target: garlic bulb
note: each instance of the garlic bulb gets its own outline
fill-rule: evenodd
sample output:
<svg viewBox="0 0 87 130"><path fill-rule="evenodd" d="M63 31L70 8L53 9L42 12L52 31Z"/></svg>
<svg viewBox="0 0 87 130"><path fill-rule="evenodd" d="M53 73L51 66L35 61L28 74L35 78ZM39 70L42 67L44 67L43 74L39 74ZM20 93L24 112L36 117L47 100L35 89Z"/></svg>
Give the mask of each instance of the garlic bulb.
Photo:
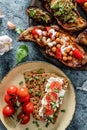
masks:
<svg viewBox="0 0 87 130"><path fill-rule="evenodd" d="M1 36L0 37L0 55L2 55L6 52L7 52L13 48L12 45L12 40L9 36L5 35Z"/></svg>

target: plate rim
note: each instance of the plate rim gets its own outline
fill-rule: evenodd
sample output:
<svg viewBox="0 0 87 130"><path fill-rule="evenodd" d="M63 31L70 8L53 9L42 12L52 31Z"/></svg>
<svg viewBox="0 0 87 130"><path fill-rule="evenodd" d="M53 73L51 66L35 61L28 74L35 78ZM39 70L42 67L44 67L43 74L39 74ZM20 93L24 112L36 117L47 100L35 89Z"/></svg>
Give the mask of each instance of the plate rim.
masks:
<svg viewBox="0 0 87 130"><path fill-rule="evenodd" d="M76 111L76 94L75 89L69 77L58 67L48 62L44 61L27 61L23 63L21 63L15 66L10 70L8 72L2 79L0 82L0 88L2 84L7 77L8 77L9 73L12 73L15 69L20 67L21 66L31 63L44 63L52 66L59 70L67 79L69 79L70 84L72 88L74 95L74 102L75 100L74 104L75 102L74 107L74 112L73 112L71 120L69 120L69 122L66 126L64 130L67 130L65 129L69 126L73 119ZM0 120L5 127L6 129L6 127L2 121L1 118ZM7 130L8 130L8 129L7 128ZM56 130L57 130L57 129L56 128Z"/></svg>

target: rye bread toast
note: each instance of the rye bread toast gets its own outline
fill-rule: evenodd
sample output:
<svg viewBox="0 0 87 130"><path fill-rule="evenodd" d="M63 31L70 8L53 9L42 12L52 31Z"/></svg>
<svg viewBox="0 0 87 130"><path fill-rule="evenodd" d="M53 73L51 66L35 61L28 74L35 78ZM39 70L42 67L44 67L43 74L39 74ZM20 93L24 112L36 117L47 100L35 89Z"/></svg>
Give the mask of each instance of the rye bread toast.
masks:
<svg viewBox="0 0 87 130"><path fill-rule="evenodd" d="M30 27L23 32L19 37L19 41L32 41L36 43L37 43L37 46L38 44L40 48L44 49L44 53L45 53L50 56L54 58L59 60L61 62L67 66L74 68L78 68L83 66L83 65L87 63L87 54L83 48L78 45L77 46L76 39L75 37L70 35L66 32L63 31L65 30L61 30L58 26L54 25L52 26L47 27L43 26L36 26Z"/></svg>
<svg viewBox="0 0 87 130"><path fill-rule="evenodd" d="M68 80L66 78L58 76L58 75L51 73L47 73L37 74L34 72L35 73L31 72L28 71L24 73L24 77L26 86L29 90L31 98L32 103L34 104L34 108L33 117L37 120L44 120L48 122L55 123L58 116L58 114L60 110L63 100L66 90L68 86ZM51 92L47 92L46 90L46 86L48 82L49 79L52 78L52 77L61 79L62 83L61 89L55 92L55 94L59 95L60 94L59 98L58 96L58 101L57 101L59 105L56 107L55 108L56 110L52 113L51 113L48 115L46 115L45 111L48 110L50 111L47 107L46 103L49 104L47 103L49 102L45 102L44 106L42 103L42 101L44 98L48 93L53 93ZM43 105L43 110L42 109L43 117L40 113L42 107ZM59 93L63 93L61 92L64 91L64 94L62 95ZM53 102L53 99L51 99L51 102ZM50 96L52 97L51 94ZM51 106L50 102L49 103ZM45 107L46 105L46 109ZM53 111L53 108L52 109Z"/></svg>

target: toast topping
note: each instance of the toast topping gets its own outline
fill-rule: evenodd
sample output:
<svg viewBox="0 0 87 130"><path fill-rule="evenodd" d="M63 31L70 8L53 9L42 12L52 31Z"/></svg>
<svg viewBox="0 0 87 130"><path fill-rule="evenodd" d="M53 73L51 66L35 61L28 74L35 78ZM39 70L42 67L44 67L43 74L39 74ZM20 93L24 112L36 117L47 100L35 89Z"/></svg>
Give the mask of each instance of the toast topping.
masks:
<svg viewBox="0 0 87 130"><path fill-rule="evenodd" d="M55 112L59 106L59 104L62 104L63 98L60 98L64 96L65 92L66 91L62 88L63 82L63 78L58 78L60 77L54 78L56 77L50 77L47 81L47 82L45 90L46 93L42 99L41 103L41 107L39 111L39 115L42 117L46 116L45 117L45 118L48 117L46 118L51 117L52 118Z"/></svg>

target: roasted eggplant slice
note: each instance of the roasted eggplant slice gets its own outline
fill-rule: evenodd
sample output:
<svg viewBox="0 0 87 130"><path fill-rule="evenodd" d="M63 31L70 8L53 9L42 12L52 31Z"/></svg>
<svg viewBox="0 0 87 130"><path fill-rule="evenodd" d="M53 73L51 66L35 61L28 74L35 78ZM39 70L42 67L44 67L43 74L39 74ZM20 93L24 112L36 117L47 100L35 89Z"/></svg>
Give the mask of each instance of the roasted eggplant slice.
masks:
<svg viewBox="0 0 87 130"><path fill-rule="evenodd" d="M19 41L32 41L38 44L40 48L44 49L44 51L47 55L52 57L60 61L67 66L74 68L83 66L83 65L87 63L87 55L85 51L78 45L77 45L74 37L69 35L70 34L66 33L59 28L59 27L55 25L53 26L46 26L48 27L42 26L38 26L30 27L22 33L19 37Z"/></svg>
<svg viewBox="0 0 87 130"><path fill-rule="evenodd" d="M78 35L77 40L78 45L79 44L86 45L87 47L87 30L86 28L83 32Z"/></svg>
<svg viewBox="0 0 87 130"><path fill-rule="evenodd" d="M52 19L49 13L39 8L34 6L29 6L31 7L27 8L27 10L26 10L28 15L31 19L35 20L36 23L44 24L48 24L52 22Z"/></svg>
<svg viewBox="0 0 87 130"><path fill-rule="evenodd" d="M87 25L86 20L81 17L77 9L77 6L75 2L72 1L74 0L49 0L45 1L47 0L42 0L44 4L44 7L54 16L58 23L60 25L65 29L71 31L76 31L81 30L81 29L86 27Z"/></svg>

